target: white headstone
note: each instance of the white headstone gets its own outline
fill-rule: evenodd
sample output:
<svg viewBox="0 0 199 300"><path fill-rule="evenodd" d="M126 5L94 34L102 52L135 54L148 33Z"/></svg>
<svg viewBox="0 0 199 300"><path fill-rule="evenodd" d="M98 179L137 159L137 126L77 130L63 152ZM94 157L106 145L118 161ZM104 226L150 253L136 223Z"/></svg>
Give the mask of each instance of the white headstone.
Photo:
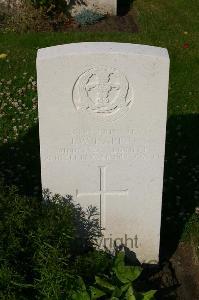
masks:
<svg viewBox="0 0 199 300"><path fill-rule="evenodd" d="M112 249L114 245L122 243L136 253L138 258L143 262L158 261L160 230L165 141L169 71L169 57L166 49L141 45L110 43L79 43L52 47L39 50L37 60L40 129L41 162L42 180L43 188L47 188L54 193L64 195L69 194L84 207L91 205L98 207L101 217L101 224L105 229L102 244Z"/></svg>
<svg viewBox="0 0 199 300"><path fill-rule="evenodd" d="M104 14L115 15L117 15L117 0L83 0L85 1L80 1L75 4L72 8L71 13L72 11L72 15L75 15L79 13L84 9L88 9L94 11Z"/></svg>

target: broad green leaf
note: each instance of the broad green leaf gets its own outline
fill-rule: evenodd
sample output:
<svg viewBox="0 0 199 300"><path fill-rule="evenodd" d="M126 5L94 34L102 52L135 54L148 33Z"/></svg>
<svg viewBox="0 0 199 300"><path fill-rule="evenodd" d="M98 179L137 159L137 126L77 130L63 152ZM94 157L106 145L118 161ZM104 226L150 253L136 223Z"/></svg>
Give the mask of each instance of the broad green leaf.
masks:
<svg viewBox="0 0 199 300"><path fill-rule="evenodd" d="M132 282L137 279L140 275L142 271L142 268L138 266L126 266L118 265L117 267L113 268L116 275L119 280L123 283L127 283Z"/></svg>
<svg viewBox="0 0 199 300"><path fill-rule="evenodd" d="M72 294L72 300L90 300L90 297L86 289L85 283L84 282L82 278L80 276L78 279L78 289L80 290L76 291L73 291Z"/></svg>
<svg viewBox="0 0 199 300"><path fill-rule="evenodd" d="M86 291L86 286L82 278L80 276L78 279L78 285L80 290L85 291Z"/></svg>
<svg viewBox="0 0 199 300"><path fill-rule="evenodd" d="M78 292L73 292L72 295L72 300L81 300L79 299L84 300L90 300L90 298L89 294L85 291L76 291Z"/></svg>
<svg viewBox="0 0 199 300"><path fill-rule="evenodd" d="M106 295L107 294L103 291L102 291L99 289L95 287L90 286L92 287L90 287L91 293L91 300L99 299L101 297Z"/></svg>
<svg viewBox="0 0 199 300"><path fill-rule="evenodd" d="M125 253L123 252L119 252L116 257L113 269L118 279L123 283L128 283L133 281L139 277L142 271L142 268L138 266L125 266L124 261L125 257Z"/></svg>
<svg viewBox="0 0 199 300"><path fill-rule="evenodd" d="M116 268L119 264L120 265L124 266L125 265L124 261L125 257L125 253L123 252L119 252L116 257L115 260L114 265Z"/></svg>
<svg viewBox="0 0 199 300"><path fill-rule="evenodd" d="M101 278L98 276L95 277L96 283L97 284L101 287L105 288L111 291L114 291L115 290L115 286L114 286L109 282L105 279Z"/></svg>
<svg viewBox="0 0 199 300"><path fill-rule="evenodd" d="M119 287L115 287L115 289L112 294L112 297L120 297L122 295L122 291Z"/></svg>
<svg viewBox="0 0 199 300"><path fill-rule="evenodd" d="M126 293L125 298L127 300L136 300L136 298L134 294L133 289L132 287L129 287Z"/></svg>
<svg viewBox="0 0 199 300"><path fill-rule="evenodd" d="M128 284L123 285L121 288L122 293L126 292L131 285L131 283L126 283Z"/></svg>
<svg viewBox="0 0 199 300"><path fill-rule="evenodd" d="M143 293L142 294L143 297L142 300L155 300L154 296L157 291L155 290L150 290L150 291Z"/></svg>

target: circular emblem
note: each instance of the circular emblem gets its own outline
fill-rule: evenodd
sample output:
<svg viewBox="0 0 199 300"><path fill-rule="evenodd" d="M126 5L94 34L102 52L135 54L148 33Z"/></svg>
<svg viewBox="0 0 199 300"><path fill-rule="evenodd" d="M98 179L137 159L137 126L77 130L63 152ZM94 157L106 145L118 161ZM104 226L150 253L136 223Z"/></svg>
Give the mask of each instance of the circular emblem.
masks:
<svg viewBox="0 0 199 300"><path fill-rule="evenodd" d="M93 114L96 118L111 120L116 119L120 116L124 114L128 110L132 100L129 95L130 91L129 83L126 77L121 73L117 70L112 68L106 67L96 67L87 71L80 75L75 84L73 90L73 101L76 109L83 113L87 113Z"/></svg>

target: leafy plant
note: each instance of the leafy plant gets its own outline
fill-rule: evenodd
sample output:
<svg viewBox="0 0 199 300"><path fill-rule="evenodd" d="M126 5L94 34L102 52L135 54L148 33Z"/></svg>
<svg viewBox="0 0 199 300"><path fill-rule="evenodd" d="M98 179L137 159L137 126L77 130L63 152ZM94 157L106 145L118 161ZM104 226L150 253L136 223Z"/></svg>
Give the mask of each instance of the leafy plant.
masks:
<svg viewBox="0 0 199 300"><path fill-rule="evenodd" d="M96 12L93 11L88 9L83 9L81 12L74 17L75 21L81 25L89 25L94 24L101 20L105 17L103 14Z"/></svg>
<svg viewBox="0 0 199 300"><path fill-rule="evenodd" d="M105 299L118 300L116 299L131 300L151 300L155 299L154 296L156 292L155 290L151 290L146 292L137 292L134 286L134 282L138 279L142 272L142 268L139 266L126 266L124 260L126 255L122 252L119 252L116 257L114 263L110 276L95 276L95 282L94 286L87 288L82 278L79 278L79 288L77 291L73 291L71 296L72 300L77 300L82 299L86 300Z"/></svg>
<svg viewBox="0 0 199 300"><path fill-rule="evenodd" d="M10 188L4 187L0 182L0 211L1 215L0 224L0 299L63 299L80 300L109 299L146 300L153 299L154 291L143 293L137 292L135 283L142 271L142 267L132 266L126 266L124 262L124 253L118 253L115 257L101 250L96 250L94 247L100 235L100 229L98 219L98 214L95 208L89 207L86 213L82 210L80 206L75 204L70 196L62 197L59 195L52 196L47 190L43 194L43 200L38 198L31 198L20 196L16 188Z"/></svg>
<svg viewBox="0 0 199 300"><path fill-rule="evenodd" d="M70 196L62 197L58 195L52 196L49 192L45 191L42 202L40 199L23 197L19 195L16 188L6 188L0 182L0 211L1 215L0 222L0 299L36 299L68 299L68 294L70 290L76 287L77 269L84 276L83 268L87 253L91 260L93 248L96 239L99 234L99 226L97 226L97 216L94 209L89 209L87 213L82 210L80 206L75 205ZM93 272L98 271L102 263L101 261L93 270ZM103 261L107 258L101 256ZM81 264L79 262L82 255Z"/></svg>

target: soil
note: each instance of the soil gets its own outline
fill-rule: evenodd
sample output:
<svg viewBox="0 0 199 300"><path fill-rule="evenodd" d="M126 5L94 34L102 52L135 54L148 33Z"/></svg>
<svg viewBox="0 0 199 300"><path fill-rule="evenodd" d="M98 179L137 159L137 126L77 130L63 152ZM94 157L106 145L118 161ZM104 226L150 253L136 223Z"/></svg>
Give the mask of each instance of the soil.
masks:
<svg viewBox="0 0 199 300"><path fill-rule="evenodd" d="M73 22L64 30L68 31L89 32L129 32L134 33L138 32L138 26L135 20L136 19L135 14L133 9L123 16L108 16L104 19L95 24L91 25L80 26L74 22Z"/></svg>
<svg viewBox="0 0 199 300"><path fill-rule="evenodd" d="M178 280L179 286L177 290L177 299L182 300L199 300L199 260L191 245L188 245L184 243L180 243L177 250L173 256L170 260L175 271L175 274Z"/></svg>
<svg viewBox="0 0 199 300"><path fill-rule="evenodd" d="M166 260L166 258L158 265L150 265L146 264L142 265L143 269L144 269L142 274L141 279L137 284L137 290L143 291L152 289L157 290L156 297L157 300L199 300L199 259L198 255L194 252L195 246L190 245L187 243L180 242L177 249L170 259ZM139 262L136 257L135 253L125 248L125 253L128 258L128 262L134 265L139 265Z"/></svg>
<svg viewBox="0 0 199 300"><path fill-rule="evenodd" d="M157 299L164 300L162 299L175 300L199 300L199 260L198 256L194 252L194 247L186 243L180 242L180 243L176 251L168 262L163 263L160 271L155 273L152 277L152 282L156 283L156 286L159 291L157 295Z"/></svg>

